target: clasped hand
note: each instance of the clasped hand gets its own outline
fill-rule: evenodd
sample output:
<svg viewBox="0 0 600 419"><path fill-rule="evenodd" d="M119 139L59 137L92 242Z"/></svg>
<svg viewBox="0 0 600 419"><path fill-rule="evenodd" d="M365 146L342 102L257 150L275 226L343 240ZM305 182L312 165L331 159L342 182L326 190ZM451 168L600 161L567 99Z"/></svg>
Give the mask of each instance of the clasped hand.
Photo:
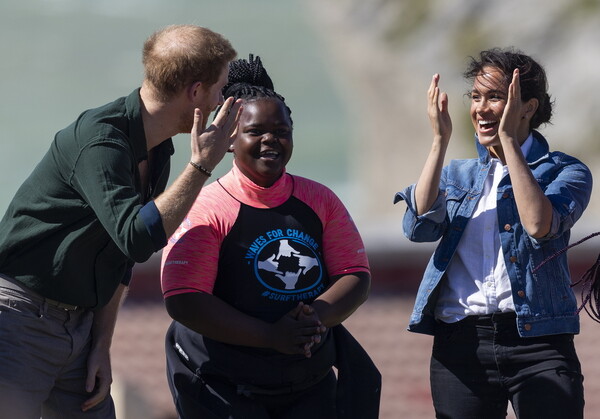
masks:
<svg viewBox="0 0 600 419"><path fill-rule="evenodd" d="M322 336L328 329L321 322L316 311L312 306L300 302L296 307L289 312L273 325L273 348L282 353L289 354L302 354L308 358L312 356L312 348L321 342Z"/></svg>

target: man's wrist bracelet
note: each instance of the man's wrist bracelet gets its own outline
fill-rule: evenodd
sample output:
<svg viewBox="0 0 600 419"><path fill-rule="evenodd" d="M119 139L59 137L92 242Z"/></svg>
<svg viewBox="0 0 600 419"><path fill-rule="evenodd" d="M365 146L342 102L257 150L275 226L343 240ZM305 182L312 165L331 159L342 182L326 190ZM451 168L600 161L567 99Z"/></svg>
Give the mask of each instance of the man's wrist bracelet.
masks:
<svg viewBox="0 0 600 419"><path fill-rule="evenodd" d="M208 177L211 177L212 173L212 172L205 168L201 165L194 162L195 161L190 161L189 164L191 165L201 173Z"/></svg>

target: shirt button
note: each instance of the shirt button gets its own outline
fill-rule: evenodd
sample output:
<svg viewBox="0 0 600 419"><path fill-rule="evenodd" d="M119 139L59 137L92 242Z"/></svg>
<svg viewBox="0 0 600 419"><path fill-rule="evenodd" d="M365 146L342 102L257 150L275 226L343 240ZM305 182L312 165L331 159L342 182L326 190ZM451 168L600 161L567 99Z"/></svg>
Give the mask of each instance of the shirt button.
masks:
<svg viewBox="0 0 600 419"><path fill-rule="evenodd" d="M511 225L509 224L505 224L504 229L506 231L510 231L511 229Z"/></svg>
<svg viewBox="0 0 600 419"><path fill-rule="evenodd" d="M511 256L509 260L511 260L509 261L513 263L517 262L517 257L513 256Z"/></svg>
<svg viewBox="0 0 600 419"><path fill-rule="evenodd" d="M532 328L531 324L526 324L525 323L524 328L526 331L530 331Z"/></svg>
<svg viewBox="0 0 600 419"><path fill-rule="evenodd" d="M502 198L506 199L507 198L509 197L509 194L507 193L503 193Z"/></svg>
<svg viewBox="0 0 600 419"><path fill-rule="evenodd" d="M525 296L525 292L523 290L519 290L517 293L519 297L523 297Z"/></svg>

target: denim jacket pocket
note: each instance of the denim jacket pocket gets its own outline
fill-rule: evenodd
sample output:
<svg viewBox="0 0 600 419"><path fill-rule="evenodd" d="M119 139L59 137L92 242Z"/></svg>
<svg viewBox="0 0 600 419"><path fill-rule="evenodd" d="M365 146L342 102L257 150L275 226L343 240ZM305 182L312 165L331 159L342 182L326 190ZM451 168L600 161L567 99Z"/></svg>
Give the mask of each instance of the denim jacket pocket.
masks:
<svg viewBox="0 0 600 419"><path fill-rule="evenodd" d="M448 184L445 189L446 205L447 210L448 214L452 214L456 213L458 207L464 200L467 194L467 191L450 184Z"/></svg>

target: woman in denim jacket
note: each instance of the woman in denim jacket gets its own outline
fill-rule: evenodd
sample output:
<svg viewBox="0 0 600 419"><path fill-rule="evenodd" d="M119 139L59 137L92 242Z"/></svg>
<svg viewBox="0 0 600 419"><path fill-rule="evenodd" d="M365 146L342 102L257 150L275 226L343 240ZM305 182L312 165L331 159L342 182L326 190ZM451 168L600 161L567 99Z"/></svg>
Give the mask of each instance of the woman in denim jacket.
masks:
<svg viewBox="0 0 600 419"><path fill-rule="evenodd" d="M533 272L542 261L568 245L570 230L587 206L593 188L590 170L577 159L560 152L550 152L546 139L534 129L550 121L552 110L544 69L530 57L518 51L491 49L472 59L464 77L472 82L470 115L475 130L478 159L453 160L442 167L452 131L447 95L438 88L439 74L434 75L428 93L428 112L433 130L433 144L418 182L395 195L395 203L403 199L408 206L403 222L404 233L413 242L431 242L441 240L427 267L418 292L408 330L434 335L430 372L433 401L437 418L505 418L509 399L518 418L583 418L583 378L572 337L579 332L577 302L572 290L566 252L552 259Z"/></svg>

